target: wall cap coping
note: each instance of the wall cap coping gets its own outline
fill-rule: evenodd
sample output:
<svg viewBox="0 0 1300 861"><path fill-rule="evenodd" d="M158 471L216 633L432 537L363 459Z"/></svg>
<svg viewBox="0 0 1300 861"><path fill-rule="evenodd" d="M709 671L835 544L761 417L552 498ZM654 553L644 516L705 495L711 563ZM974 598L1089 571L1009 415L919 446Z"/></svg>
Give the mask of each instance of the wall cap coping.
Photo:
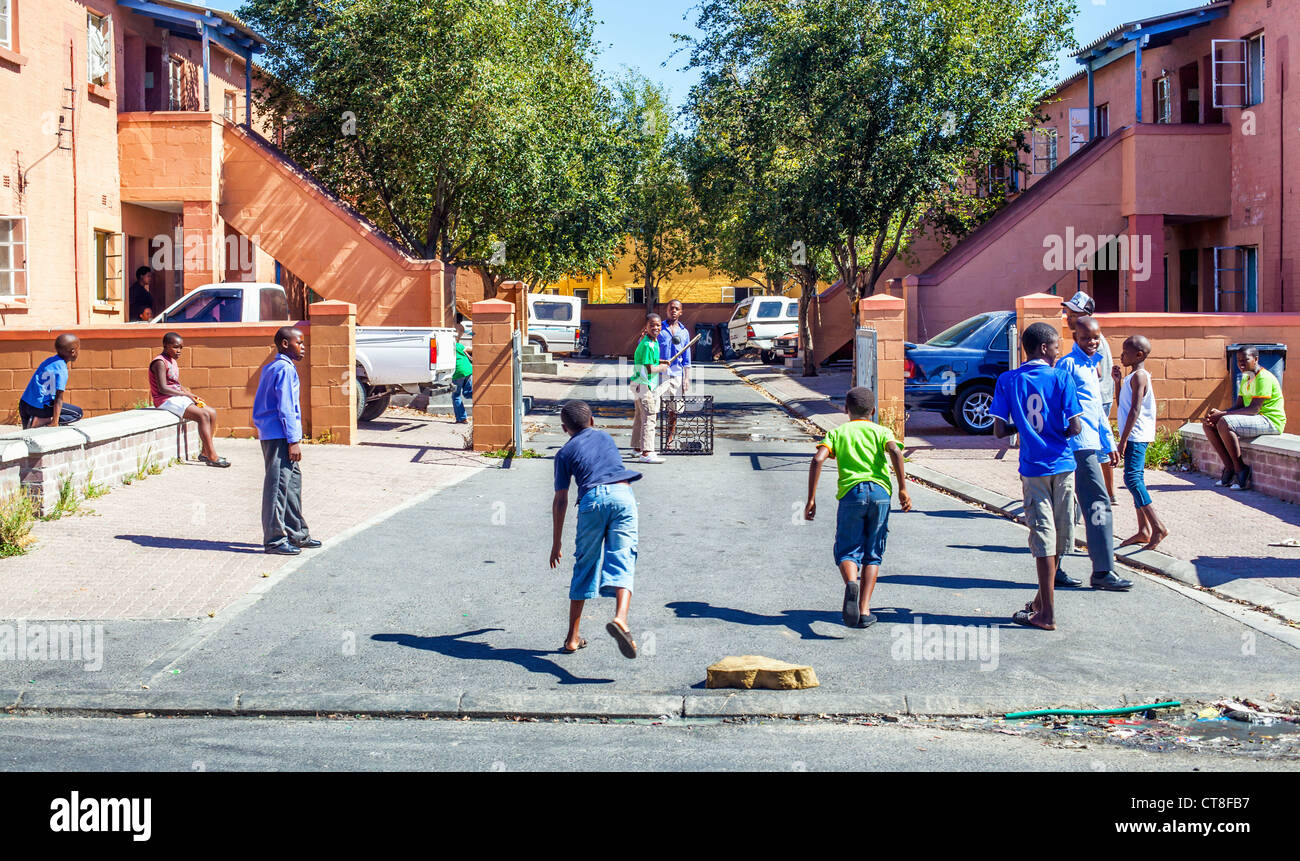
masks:
<svg viewBox="0 0 1300 861"><path fill-rule="evenodd" d="M1251 328L1274 326L1288 327L1300 325L1300 313L1234 313L1212 312L1182 313L1132 312L1112 312L1095 315L1100 321L1111 326L1136 326L1151 325L1163 327L1177 327L1200 328L1237 326Z"/></svg>
<svg viewBox="0 0 1300 861"><path fill-rule="evenodd" d="M0 464L6 465L23 460L28 456L28 449L26 444L21 439L7 438L0 438Z"/></svg>
<svg viewBox="0 0 1300 861"><path fill-rule="evenodd" d="M108 414L81 420L71 429L78 430L89 444L105 442L136 434L179 425L180 419L167 411L156 408L146 408Z"/></svg>
<svg viewBox="0 0 1300 861"><path fill-rule="evenodd" d="M5 437L5 439L14 439L23 443L28 451L28 456L37 456L71 449L84 447L86 440L85 435L71 427L45 427L27 430Z"/></svg>
<svg viewBox="0 0 1300 861"><path fill-rule="evenodd" d="M336 317L355 316L357 312L355 304L337 300L324 300L319 302L308 305L308 317L329 316Z"/></svg>
<svg viewBox="0 0 1300 861"><path fill-rule="evenodd" d="M1055 309L1059 312L1063 300L1059 296L1043 293L1035 293L1016 298L1016 310L1032 310Z"/></svg>
<svg viewBox="0 0 1300 861"><path fill-rule="evenodd" d="M1287 433L1275 435L1268 435L1249 440L1241 440L1243 450L1272 453L1300 458L1300 436ZM1179 433L1185 439L1195 439L1208 441L1204 429L1199 422L1191 422L1181 427Z"/></svg>
<svg viewBox="0 0 1300 861"><path fill-rule="evenodd" d="M236 337L253 336L265 336L269 341L282 324L270 323L247 324L243 323L212 324L208 323L183 323L161 325L145 323L123 324L84 325L58 328L37 327L17 328L0 328L0 341L38 340L49 339L52 354L54 340L59 334L67 333L92 336L96 338L119 339L148 338L153 346L160 344L162 336L166 331L174 330L183 336L188 332L198 334ZM299 327L308 323L301 322L290 324Z"/></svg>
<svg viewBox="0 0 1300 861"><path fill-rule="evenodd" d="M877 294L860 300L860 307L864 310L905 310L906 304L902 298L886 294Z"/></svg>
<svg viewBox="0 0 1300 861"><path fill-rule="evenodd" d="M474 316L482 314L491 315L499 315L506 316L513 313L515 309L515 304L498 299L486 299L475 303L471 306Z"/></svg>

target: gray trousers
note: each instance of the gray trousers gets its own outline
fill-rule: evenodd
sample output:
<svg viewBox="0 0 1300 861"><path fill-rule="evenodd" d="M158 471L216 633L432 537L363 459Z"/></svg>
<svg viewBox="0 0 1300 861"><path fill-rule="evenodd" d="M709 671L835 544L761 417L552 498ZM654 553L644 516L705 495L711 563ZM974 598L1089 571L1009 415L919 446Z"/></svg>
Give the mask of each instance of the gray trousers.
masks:
<svg viewBox="0 0 1300 861"><path fill-rule="evenodd" d="M1075 455L1077 465L1075 486L1085 527L1088 547L1094 573L1108 572L1114 570L1113 514L1109 495L1107 491L1098 451L1077 451Z"/></svg>
<svg viewBox="0 0 1300 861"><path fill-rule="evenodd" d="M308 527L302 515L301 496L302 486L300 464L289 460L289 445L286 439L261 440L265 469L262 503L262 520L265 546L269 547L281 544L287 540L296 543L306 541L309 537Z"/></svg>

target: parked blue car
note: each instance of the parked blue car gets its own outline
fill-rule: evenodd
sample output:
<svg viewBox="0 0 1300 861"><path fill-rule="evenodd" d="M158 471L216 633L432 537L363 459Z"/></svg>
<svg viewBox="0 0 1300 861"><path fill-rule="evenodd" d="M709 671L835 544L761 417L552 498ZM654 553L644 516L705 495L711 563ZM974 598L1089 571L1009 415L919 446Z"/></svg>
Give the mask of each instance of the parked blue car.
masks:
<svg viewBox="0 0 1300 861"><path fill-rule="evenodd" d="M971 434L991 434L994 422L989 412L997 376L1010 368L1009 333L1015 330L1016 314L1010 311L981 314L959 323L922 345L905 343L905 406L908 411L932 411L941 413L949 423Z"/></svg>

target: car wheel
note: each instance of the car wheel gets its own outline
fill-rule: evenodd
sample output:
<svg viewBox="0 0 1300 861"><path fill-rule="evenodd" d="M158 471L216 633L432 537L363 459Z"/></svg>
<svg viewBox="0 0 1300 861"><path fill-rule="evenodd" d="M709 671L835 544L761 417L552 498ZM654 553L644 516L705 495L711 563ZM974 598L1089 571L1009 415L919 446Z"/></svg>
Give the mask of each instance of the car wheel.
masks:
<svg viewBox="0 0 1300 861"><path fill-rule="evenodd" d="M360 414L359 421L372 421L380 417L387 409L389 405L391 395L388 393L385 394L367 404Z"/></svg>
<svg viewBox="0 0 1300 861"><path fill-rule="evenodd" d="M778 361L777 354L771 350L761 350L760 353L761 359L764 364L774 364Z"/></svg>
<svg viewBox="0 0 1300 861"><path fill-rule="evenodd" d="M362 421L370 395L370 388L367 381L358 375L354 380L354 409L356 413L358 421Z"/></svg>
<svg viewBox="0 0 1300 861"><path fill-rule="evenodd" d="M940 414L947 423L954 427L959 427L957 420L951 411L942 411Z"/></svg>
<svg viewBox="0 0 1300 861"><path fill-rule="evenodd" d="M953 412L956 426L967 433L975 435L987 435L992 433L994 420L989 411L993 397L993 387L986 384L976 384L962 391L958 396Z"/></svg>

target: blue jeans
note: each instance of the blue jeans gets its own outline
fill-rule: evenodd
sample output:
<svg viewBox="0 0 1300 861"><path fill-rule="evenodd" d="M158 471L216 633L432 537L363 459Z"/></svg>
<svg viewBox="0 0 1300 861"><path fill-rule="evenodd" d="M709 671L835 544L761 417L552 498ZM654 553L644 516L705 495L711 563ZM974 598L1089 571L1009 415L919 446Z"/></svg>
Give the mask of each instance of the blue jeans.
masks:
<svg viewBox="0 0 1300 861"><path fill-rule="evenodd" d="M466 421L467 416L463 400L466 396L472 397L472 377L465 377L452 381L451 397L456 422L462 422Z"/></svg>
<svg viewBox="0 0 1300 861"><path fill-rule="evenodd" d="M1130 440L1127 444L1124 460L1124 480L1134 499L1135 507L1140 509L1151 505L1152 501L1146 487L1144 475L1146 455L1149 443L1143 442L1134 442Z"/></svg>
<svg viewBox="0 0 1300 861"><path fill-rule="evenodd" d="M583 495L578 504L574 570L571 583L570 600L589 600L599 596L614 597L616 588L632 591L638 540L638 518L636 501L629 484L597 485Z"/></svg>
<svg viewBox="0 0 1300 861"><path fill-rule="evenodd" d="M888 521L891 504L891 493L880 485L873 482L864 481L855 486L839 500L834 554L837 565L845 561L852 561L859 567L882 564L888 533Z"/></svg>

